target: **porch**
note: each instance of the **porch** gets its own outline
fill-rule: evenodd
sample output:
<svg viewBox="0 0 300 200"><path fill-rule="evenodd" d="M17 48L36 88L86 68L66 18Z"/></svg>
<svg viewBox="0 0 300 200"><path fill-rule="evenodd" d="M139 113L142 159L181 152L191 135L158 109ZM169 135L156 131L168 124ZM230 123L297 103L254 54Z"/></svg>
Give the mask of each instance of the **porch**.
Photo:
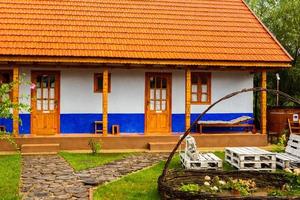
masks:
<svg viewBox="0 0 300 200"><path fill-rule="evenodd" d="M184 132L195 118L212 103L230 92L253 86L253 69L243 69L235 70L235 76L232 76L232 68L215 69L211 68L183 68L179 66L167 69L165 65L115 65L111 64L99 68L94 66L84 69L79 66L64 66L57 69L51 65L47 67L33 66L13 65L11 72L14 81L18 80L21 74L26 74L26 80L37 86L33 89L15 84L12 101L18 102L23 94L30 96L28 103L32 108L31 113L20 113L15 108L13 121L9 125L9 130L17 136L26 135L55 135L75 133L82 134L94 132L94 121L102 120L102 136L109 136L112 125L119 125L120 131L125 134L148 133L154 134L158 132L167 136L174 132ZM204 120L223 120L228 121L243 116L253 117L252 99L254 95L250 94L237 97L232 101L216 106L214 110L206 115ZM261 133L266 134L266 95L263 91L261 107ZM94 88L97 82L95 76L101 74L101 93ZM266 70L262 70L262 87L265 87L266 79ZM48 77L46 83L49 87L41 87L43 81L38 82L43 76ZM17 122L22 119L22 126ZM51 78L55 80L52 87ZM195 74L197 81L192 80ZM40 95L46 94L46 98ZM205 74L205 82L203 78Z"/></svg>
<svg viewBox="0 0 300 200"><path fill-rule="evenodd" d="M57 144L60 151L67 150L91 150L88 144L90 139L99 139L102 145L102 149L105 151L170 151L176 144L179 138L180 133L174 133L170 135L157 134L153 135L132 134L110 135L105 136L97 134L63 134L48 136L33 136L29 135L16 137L16 142L21 149L23 144ZM198 147L225 147L232 146L230 147L239 146L267 146L267 135L263 134L241 133L229 133L227 134L215 133L213 134L192 134L196 139ZM14 151L13 146L4 141L0 141L0 151Z"/></svg>

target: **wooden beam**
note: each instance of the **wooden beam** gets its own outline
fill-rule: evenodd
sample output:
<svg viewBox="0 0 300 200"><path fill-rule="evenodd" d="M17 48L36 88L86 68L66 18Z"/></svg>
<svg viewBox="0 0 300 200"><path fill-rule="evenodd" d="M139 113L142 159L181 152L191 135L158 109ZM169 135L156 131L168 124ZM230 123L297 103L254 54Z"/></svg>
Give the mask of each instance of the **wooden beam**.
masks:
<svg viewBox="0 0 300 200"><path fill-rule="evenodd" d="M185 127L186 131L190 126L191 122L191 71L190 69L186 69L185 72L185 93L186 91L185 98Z"/></svg>
<svg viewBox="0 0 300 200"><path fill-rule="evenodd" d="M0 62L25 62L58 63L66 63L71 64L69 63L94 64L108 64L112 63L119 64L141 64L164 65L182 65L187 66L194 65L199 66L200 69L203 66L212 66L214 70L221 66L232 68L248 67L256 69L288 68L292 66L290 61L268 62L270 61L209 61L197 60L175 59L143 59L139 58L135 59L105 58L79 57L57 56L0 56ZM168 68L168 66L165 67Z"/></svg>
<svg viewBox="0 0 300 200"><path fill-rule="evenodd" d="M103 72L103 84L102 101L102 112L103 130L103 136L107 136L108 130L108 77L109 77L108 73L108 69L106 67Z"/></svg>
<svg viewBox="0 0 300 200"><path fill-rule="evenodd" d="M19 102L19 67L15 66L13 66L13 88L12 94L13 92L12 99L12 103L15 105L17 105ZM19 134L19 111L18 106L16 106L13 109L13 135L16 136Z"/></svg>
<svg viewBox="0 0 300 200"><path fill-rule="evenodd" d="M262 91L261 94L261 134L267 134L267 93L266 91ZM267 88L267 73L265 69L261 74L261 87L263 88Z"/></svg>

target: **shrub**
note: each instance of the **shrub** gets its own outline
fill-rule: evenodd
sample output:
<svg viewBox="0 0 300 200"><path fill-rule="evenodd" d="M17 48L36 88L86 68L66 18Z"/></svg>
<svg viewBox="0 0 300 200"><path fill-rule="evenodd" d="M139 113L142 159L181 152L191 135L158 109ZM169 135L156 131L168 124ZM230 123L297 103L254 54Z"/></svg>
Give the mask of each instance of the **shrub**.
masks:
<svg viewBox="0 0 300 200"><path fill-rule="evenodd" d="M18 81L19 82L4 83L0 83L0 118L11 119L13 119L12 109L16 109L19 111L30 111L30 106L25 103L13 103L11 98L9 98L15 84L20 84L24 83L29 85L31 83L27 83L23 81L23 76L25 75L22 75ZM9 133L2 131L0 131L0 140L6 140L15 145L16 147L14 140ZM29 97L23 95L19 97L19 100L26 99ZM21 121L18 122L21 123Z"/></svg>
<svg viewBox="0 0 300 200"><path fill-rule="evenodd" d="M200 188L198 184L185 184L187 185L182 185L179 190L184 192L188 192L192 193L197 192L201 189Z"/></svg>
<svg viewBox="0 0 300 200"><path fill-rule="evenodd" d="M96 155L100 152L101 148L101 144L100 140L94 139L90 139L89 142L90 143L88 143L93 155Z"/></svg>

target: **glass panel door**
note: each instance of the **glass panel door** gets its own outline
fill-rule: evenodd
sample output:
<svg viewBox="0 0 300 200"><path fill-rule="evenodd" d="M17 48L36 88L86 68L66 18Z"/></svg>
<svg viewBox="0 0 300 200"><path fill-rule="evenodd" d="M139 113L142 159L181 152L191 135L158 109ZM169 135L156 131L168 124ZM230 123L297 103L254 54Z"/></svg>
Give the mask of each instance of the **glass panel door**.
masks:
<svg viewBox="0 0 300 200"><path fill-rule="evenodd" d="M55 97L55 75L38 75L36 81L36 102L37 108L36 106L37 111L46 112L54 111L55 107L55 102L56 104Z"/></svg>
<svg viewBox="0 0 300 200"><path fill-rule="evenodd" d="M150 81L149 98L149 107L151 111L165 111L167 108L167 78L166 78L162 76L151 76L149 80Z"/></svg>

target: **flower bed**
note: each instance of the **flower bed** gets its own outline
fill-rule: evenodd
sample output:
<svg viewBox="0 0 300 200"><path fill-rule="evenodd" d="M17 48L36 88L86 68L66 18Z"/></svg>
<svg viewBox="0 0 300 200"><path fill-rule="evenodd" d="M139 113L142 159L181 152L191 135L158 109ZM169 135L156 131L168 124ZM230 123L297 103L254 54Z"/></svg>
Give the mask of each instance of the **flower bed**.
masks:
<svg viewBox="0 0 300 200"><path fill-rule="evenodd" d="M168 172L165 178L160 177L158 181L158 188L162 199L225 199L292 199L300 199L300 197L293 196L293 190L300 188L299 178L281 173L253 172L248 171L246 172L234 171L230 172L216 171L194 171L189 170L185 171L172 171Z"/></svg>

